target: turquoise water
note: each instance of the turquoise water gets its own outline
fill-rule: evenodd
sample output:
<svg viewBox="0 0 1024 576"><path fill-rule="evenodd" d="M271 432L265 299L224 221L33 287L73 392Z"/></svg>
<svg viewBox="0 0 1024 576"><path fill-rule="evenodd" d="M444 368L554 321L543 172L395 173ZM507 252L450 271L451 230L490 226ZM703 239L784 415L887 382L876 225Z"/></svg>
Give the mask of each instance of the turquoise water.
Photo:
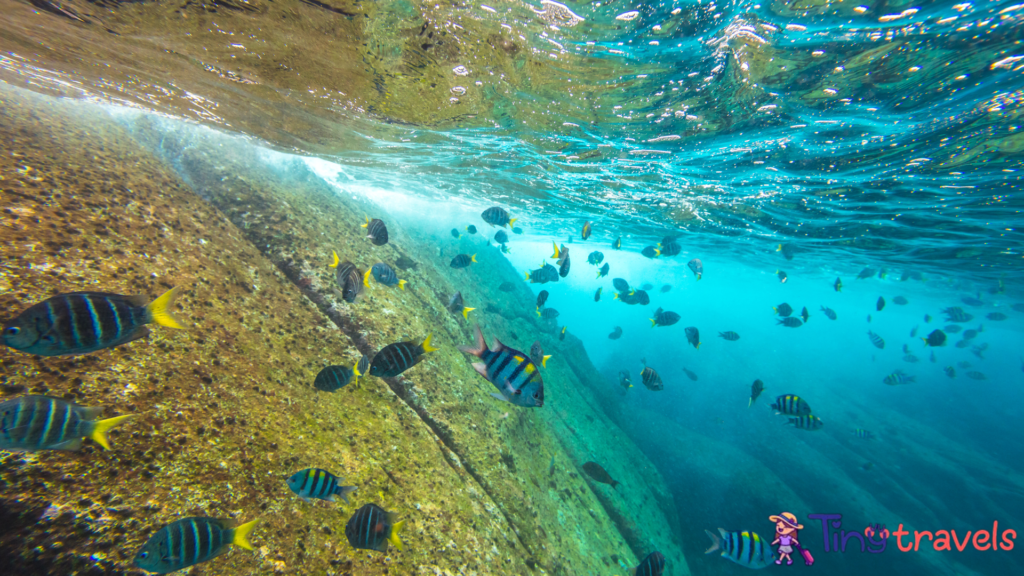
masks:
<svg viewBox="0 0 1024 576"><path fill-rule="evenodd" d="M472 51L466 35L458 62L425 55L421 66L443 71L453 99L433 120L365 94L323 103L313 98L326 78L309 79L307 93L263 75L264 94L240 83L114 62L113 69L133 76L133 81L104 81L91 68L65 69L52 62L62 37L51 47L27 49L31 25L6 31L1 77L12 85L91 99L130 131L144 126L174 137L175 145L154 149L191 185L182 150L211 136L208 127L262 146L261 162L288 167L296 156L340 194L375 206L421 246L437 247L437 262L446 262L468 246L523 273L551 260L552 242L569 246L573 268L560 282L530 287L551 293L545 307L558 309L557 327L579 339L604 379L584 382L602 410L648 458L669 487L680 524L670 539L681 547L691 574L743 574L748 570L706 551L705 529L749 530L772 535L770 516L792 511L805 525L800 540L815 557L814 572L824 574L1007 575L1024 573L1021 549L978 551L899 550L894 536L883 553L827 551L816 514L842 514L846 531L875 524L924 531L1024 530L1024 331L1024 245L1021 191L1024 8L1011 2L729 3L688 3L479 6L443 8L489 29L506 25L535 73ZM824 424L818 431L796 429L769 407L782 394L800 395ZM509 254L499 253L480 212L496 204L509 210L524 234L509 233ZM470 269L446 272L458 289L499 295L496 279ZM628 306L614 299L613 278L651 285L649 306ZM774 306L806 307L811 319L795 329L777 324ZM640 250L677 235L681 254L649 259ZM645 360L664 380L664 391L650 391L640 382ZM649 320L660 306L683 317L677 325L653 328ZM611 271L602 279L586 257L600 250ZM932 349L921 341L938 328L948 334L946 345ZM473 224L481 235L454 240L448 230ZM416 11L404 2L382 7L388 18ZM948 322L942 310L959 306L972 320ZM700 329L700 350L686 343L685 327ZM900 370L915 382L888 386L885 378ZM766 391L748 407L751 383L760 379ZM701 258L705 272L698 282L686 265ZM956 346L970 328L979 333L967 346ZM622 370L628 370L633 388L618 385ZM884 338L884 349L873 346L868 331ZM548 397L543 410L558 410L558 397ZM594 234L584 241L580 230L589 220ZM741 335L736 342L719 337L728 330ZM174 100L186 92L193 108ZM617 325L622 338L607 338Z"/></svg>

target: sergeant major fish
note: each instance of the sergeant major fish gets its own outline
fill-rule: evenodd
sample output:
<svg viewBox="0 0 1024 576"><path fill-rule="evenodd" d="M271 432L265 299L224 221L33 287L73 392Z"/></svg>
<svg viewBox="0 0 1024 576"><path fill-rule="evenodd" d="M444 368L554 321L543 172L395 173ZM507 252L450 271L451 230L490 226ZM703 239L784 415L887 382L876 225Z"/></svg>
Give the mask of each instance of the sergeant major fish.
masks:
<svg viewBox="0 0 1024 576"><path fill-rule="evenodd" d="M773 309L778 315L782 317L787 317L791 315L793 311L792 307L787 303L782 303Z"/></svg>
<svg viewBox="0 0 1024 576"><path fill-rule="evenodd" d="M387 264L381 262L373 265L364 275L363 282L365 287L370 287L370 280L371 274L377 282L388 287L399 286L400 290L404 290L407 281L398 279L397 275L393 268Z"/></svg>
<svg viewBox="0 0 1024 576"><path fill-rule="evenodd" d="M81 406L60 398L38 395L27 395L0 402L0 450L15 452L31 452L43 450L60 450L75 451L81 448L83 438L90 438L105 449L111 449L107 433L131 417L126 415L100 420L103 408Z"/></svg>
<svg viewBox="0 0 1024 576"><path fill-rule="evenodd" d="M510 218L510 214L503 208L495 206L484 210L481 214L482 219L493 226L500 226L504 228L506 226L512 226L517 219L515 218Z"/></svg>
<svg viewBox="0 0 1024 576"><path fill-rule="evenodd" d="M788 418L788 424L798 428L813 431L820 430L823 426L823 421L817 416L811 414Z"/></svg>
<svg viewBox="0 0 1024 576"><path fill-rule="evenodd" d="M736 341L740 339L740 335L733 331L728 331L724 332L719 332L719 336L728 341Z"/></svg>
<svg viewBox="0 0 1024 576"><path fill-rule="evenodd" d="M43 356L78 355L118 346L147 336L150 332L146 325L152 323L171 328L185 329L172 312L178 289L173 288L151 302L144 296L129 296L97 292L78 292L57 295L29 307L4 325L2 333L3 344L21 352Z"/></svg>
<svg viewBox="0 0 1024 576"><path fill-rule="evenodd" d="M476 262L475 254L471 255L459 254L452 259L450 263L450 268L460 269L465 268Z"/></svg>
<svg viewBox="0 0 1024 576"><path fill-rule="evenodd" d="M824 315L831 320L836 320L837 318L836 312L827 307L821 306L821 310Z"/></svg>
<svg viewBox="0 0 1024 576"><path fill-rule="evenodd" d="M892 386L899 385L903 385L916 382L916 377L905 374L901 370L897 370L883 378L883 383Z"/></svg>
<svg viewBox="0 0 1024 576"><path fill-rule="evenodd" d="M336 253L333 253L333 263L329 266L336 269L335 277L338 285L341 289L341 295L344 302L353 303L362 291L363 287L363 273L352 262L348 261L339 263L339 259Z"/></svg>
<svg viewBox="0 0 1024 576"><path fill-rule="evenodd" d="M417 364L422 360L425 353L435 351L439 348L432 347L430 343L431 335L429 335L419 344L412 341L397 342L389 344L376 353L372 360L368 371L370 375L382 378L396 377Z"/></svg>
<svg viewBox="0 0 1024 576"><path fill-rule="evenodd" d="M646 365L646 361L644 358L642 361L644 367L641 372L641 379L644 386L651 390L656 391L662 390L664 388L662 380L659 374L652 368Z"/></svg>
<svg viewBox="0 0 1024 576"><path fill-rule="evenodd" d="M666 560L664 555L656 551L650 554L636 567L630 570L631 576L663 576L666 565Z"/></svg>
<svg viewBox="0 0 1024 576"><path fill-rule="evenodd" d="M337 495L341 497L347 505L349 501L347 497L358 489L354 486L342 486L344 479L324 470L315 468L308 468L295 473L286 481L287 486L297 495L307 502L311 502L312 498L335 502Z"/></svg>
<svg viewBox="0 0 1024 576"><path fill-rule="evenodd" d="M594 295L594 301L596 302L600 301L600 299L602 291L602 287L598 287Z"/></svg>
<svg viewBox="0 0 1024 576"><path fill-rule="evenodd" d="M681 318L679 314L669 311L664 311L660 306L655 313L654 318L650 319L652 324L652 328L658 326L671 326L678 322Z"/></svg>
<svg viewBox="0 0 1024 576"><path fill-rule="evenodd" d="M400 552L404 548L398 533L404 525L404 521L397 521L398 515L387 511L377 505L372 503L367 503L356 511L346 524L345 533L350 545L357 549L373 550L387 552L389 543L395 546Z"/></svg>
<svg viewBox="0 0 1024 576"><path fill-rule="evenodd" d="M885 343L883 339L878 335L871 331L868 331L868 335L871 342L876 348L880 349L884 349Z"/></svg>
<svg viewBox="0 0 1024 576"><path fill-rule="evenodd" d="M542 407L544 400L543 381L538 369L528 356L519 351L504 345L495 337L493 341L493 350L488 348L480 328L476 325L475 330L476 340L475 345L464 345L459 347L459 351L479 357L484 362L472 364L475 370L498 389L499 393L491 395L523 407Z"/></svg>
<svg viewBox="0 0 1024 576"><path fill-rule="evenodd" d="M787 318L777 319L777 325L782 325L788 327L794 328L802 326L803 322L799 319L794 317L785 317Z"/></svg>
<svg viewBox="0 0 1024 576"><path fill-rule="evenodd" d="M711 547L706 550L705 555L721 550L721 556L744 567L754 569L760 569L770 566L774 561L774 554L769 543L754 532L748 531L741 531L727 532L722 528L718 528L720 536L716 536L711 531L705 530L712 542Z"/></svg>
<svg viewBox="0 0 1024 576"><path fill-rule="evenodd" d="M810 414L812 410L808 403L802 398L796 395L790 394L785 394L777 397L771 407L776 413L790 416L797 416Z"/></svg>
<svg viewBox="0 0 1024 576"><path fill-rule="evenodd" d="M133 561L134 566L153 573L164 574L176 571L211 560L224 553L233 545L249 550L255 550L248 540L249 535L257 523L255 520L232 528L229 520L204 517L188 517L165 526L151 536L136 555Z"/></svg>
<svg viewBox="0 0 1024 576"><path fill-rule="evenodd" d="M367 238L371 240L371 243L377 246L382 246L388 243L389 237L386 226L382 220L378 219L370 219L367 215L366 219L366 223L360 226L367 229Z"/></svg>

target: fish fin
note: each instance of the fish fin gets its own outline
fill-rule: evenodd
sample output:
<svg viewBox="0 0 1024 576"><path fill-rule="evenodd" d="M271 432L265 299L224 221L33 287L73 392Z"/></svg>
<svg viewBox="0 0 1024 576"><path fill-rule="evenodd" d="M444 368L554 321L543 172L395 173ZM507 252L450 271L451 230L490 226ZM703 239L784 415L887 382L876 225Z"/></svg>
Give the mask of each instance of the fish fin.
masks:
<svg viewBox="0 0 1024 576"><path fill-rule="evenodd" d="M370 277L372 272L372 268L369 268L364 274L363 283L365 287L369 288L370 286Z"/></svg>
<svg viewBox="0 0 1024 576"><path fill-rule="evenodd" d="M92 430L89 434L88 437L96 442L107 450L111 449L107 435L109 431L131 417L131 415L125 415L94 422Z"/></svg>
<svg viewBox="0 0 1024 576"><path fill-rule="evenodd" d="M405 290L405 286L407 283L407 281L405 280L399 280L399 286L401 290Z"/></svg>
<svg viewBox="0 0 1024 576"><path fill-rule="evenodd" d="M249 550L254 550L254 548L247 538L255 527L259 520L254 520L252 521L238 526L233 530L231 543L242 548Z"/></svg>
<svg viewBox="0 0 1024 576"><path fill-rule="evenodd" d="M495 392L496 393L491 393L490 396L491 396L498 400L506 402L511 402L505 395Z"/></svg>
<svg viewBox="0 0 1024 576"><path fill-rule="evenodd" d="M656 320L654 319L650 319L650 320L652 324L652 328L656 326L657 324Z"/></svg>
<svg viewBox="0 0 1024 576"><path fill-rule="evenodd" d="M473 254L471 257L471 261L475 263L479 261L476 260L476 254Z"/></svg>
<svg viewBox="0 0 1024 576"><path fill-rule="evenodd" d="M83 443L81 438L77 438L57 444L48 446L48 449L55 450L77 451L81 448Z"/></svg>
<svg viewBox="0 0 1024 576"><path fill-rule="evenodd" d="M396 547L399 551L403 551L403 544L398 534L400 530L404 527L405 521L403 520L393 524L388 538L389 542Z"/></svg>
<svg viewBox="0 0 1024 576"><path fill-rule="evenodd" d="M462 352L470 354L478 357L482 356L484 352L488 350L483 334L478 325L475 325L475 338L476 340L475 345L462 345L457 348ZM475 363L473 367L477 367ZM487 373L485 369L484 374Z"/></svg>
<svg viewBox="0 0 1024 576"><path fill-rule="evenodd" d="M542 367L545 367L546 369L546 362L550 357L551 359L552 355L544 355L542 358Z"/></svg>
<svg viewBox="0 0 1024 576"><path fill-rule="evenodd" d="M705 554L709 554L718 550L721 548L721 539L716 535L710 531L705 529L705 532L712 541L712 545L705 552Z"/></svg>
<svg viewBox="0 0 1024 576"><path fill-rule="evenodd" d="M366 218L366 223L361 225L361 227L366 228L367 228L370 222L370 220L368 216Z"/></svg>
<svg viewBox="0 0 1024 576"><path fill-rule="evenodd" d="M356 378L358 378L362 376L358 370L359 360L357 360L354 364L352 368L353 374Z"/></svg>
<svg viewBox="0 0 1024 576"><path fill-rule="evenodd" d="M655 249L655 254L656 256L661 254L661 251L657 249Z"/></svg>
<svg viewBox="0 0 1024 576"><path fill-rule="evenodd" d="M340 486L337 493L344 501L347 505L349 502L348 496L356 491L359 488L355 486Z"/></svg>
<svg viewBox="0 0 1024 576"><path fill-rule="evenodd" d="M776 251L781 251L782 249L782 244L779 244L777 248L776 247Z"/></svg>
<svg viewBox="0 0 1024 576"><path fill-rule="evenodd" d="M541 317L541 313L539 305L536 310L537 316L540 317Z"/></svg>
<svg viewBox="0 0 1024 576"><path fill-rule="evenodd" d="M613 299L619 299L619 294L617 293L613 295Z"/></svg>
<svg viewBox="0 0 1024 576"><path fill-rule="evenodd" d="M525 273L525 278L526 280L530 280L530 273L531 272L527 271Z"/></svg>
<svg viewBox="0 0 1024 576"><path fill-rule="evenodd" d="M512 218L509 220L509 224L508 224L510 228L513 227L514 223L517 219L518 218Z"/></svg>
<svg viewBox="0 0 1024 576"><path fill-rule="evenodd" d="M332 251L332 255L333 259L332 263L328 266L331 268L337 268L340 262L340 260L336 252L337 251Z"/></svg>
<svg viewBox="0 0 1024 576"><path fill-rule="evenodd" d="M488 378L486 367L486 365L482 363L473 363L472 366L478 373L486 379Z"/></svg>
<svg viewBox="0 0 1024 576"><path fill-rule="evenodd" d="M468 320L468 313L471 311L475 310L476 308L467 307L463 307L463 311L462 311L464 318Z"/></svg>
<svg viewBox="0 0 1024 576"><path fill-rule="evenodd" d="M422 347L424 353L435 351L439 349L430 345L430 341L433 334L428 334L421 344L421 349Z"/></svg>
<svg viewBox="0 0 1024 576"><path fill-rule="evenodd" d="M697 281L700 281L702 277L702 273L701 273L697 275Z"/></svg>
<svg viewBox="0 0 1024 576"><path fill-rule="evenodd" d="M179 291L178 287L174 287L147 305L146 307L152 319L152 321L162 326L178 329L183 329L186 327L173 315L172 308Z"/></svg>

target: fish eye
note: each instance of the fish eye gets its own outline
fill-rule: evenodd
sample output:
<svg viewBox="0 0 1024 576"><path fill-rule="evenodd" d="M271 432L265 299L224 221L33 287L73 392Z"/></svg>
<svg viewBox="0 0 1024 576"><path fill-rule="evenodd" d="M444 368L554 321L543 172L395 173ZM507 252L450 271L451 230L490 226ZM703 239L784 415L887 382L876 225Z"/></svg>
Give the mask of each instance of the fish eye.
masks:
<svg viewBox="0 0 1024 576"><path fill-rule="evenodd" d="M10 327L5 330L5 334L8 335L12 335L10 336L16 335L20 332L20 328L16 327Z"/></svg>

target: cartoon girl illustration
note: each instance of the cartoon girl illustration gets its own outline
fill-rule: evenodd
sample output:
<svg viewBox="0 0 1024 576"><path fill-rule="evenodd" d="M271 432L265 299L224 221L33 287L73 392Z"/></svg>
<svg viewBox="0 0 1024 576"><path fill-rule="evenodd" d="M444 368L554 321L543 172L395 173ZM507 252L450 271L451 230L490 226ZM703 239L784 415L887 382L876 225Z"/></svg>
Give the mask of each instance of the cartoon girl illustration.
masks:
<svg viewBox="0 0 1024 576"><path fill-rule="evenodd" d="M798 530L804 529L803 525L799 524L795 515L788 512L784 512L780 515L776 515L770 516L769 520L776 523L775 539L771 542L772 545L779 544L778 551L779 557L775 563L780 565L785 558L787 565L792 565L793 561L791 555L795 546L799 547L799 542L797 538Z"/></svg>

